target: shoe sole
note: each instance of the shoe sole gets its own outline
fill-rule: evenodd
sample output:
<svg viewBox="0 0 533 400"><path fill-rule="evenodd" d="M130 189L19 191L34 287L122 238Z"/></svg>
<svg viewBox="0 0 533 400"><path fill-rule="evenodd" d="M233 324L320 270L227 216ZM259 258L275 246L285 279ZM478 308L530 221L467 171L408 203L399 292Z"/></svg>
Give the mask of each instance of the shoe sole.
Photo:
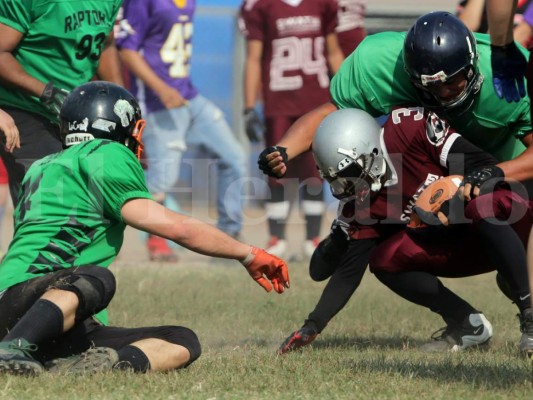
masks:
<svg viewBox="0 0 533 400"><path fill-rule="evenodd" d="M7 361L0 361L0 374L8 374L22 376L36 376L41 374L44 372L44 368L39 363L30 361L14 360Z"/></svg>
<svg viewBox="0 0 533 400"><path fill-rule="evenodd" d="M448 343L441 345L436 345L432 346L432 343L428 343L419 347L418 349L423 352L428 353L444 353L449 352L453 353L469 351L488 351L490 348L490 343L491 337L484 342L479 344L467 346L469 347L464 348L458 345L452 345Z"/></svg>
<svg viewBox="0 0 533 400"><path fill-rule="evenodd" d="M116 363L118 362L118 353L113 349L105 347L97 347L88 350L81 354L72 358L53 360L46 366L49 373L56 374L69 374L78 375L99 373L111 371Z"/></svg>

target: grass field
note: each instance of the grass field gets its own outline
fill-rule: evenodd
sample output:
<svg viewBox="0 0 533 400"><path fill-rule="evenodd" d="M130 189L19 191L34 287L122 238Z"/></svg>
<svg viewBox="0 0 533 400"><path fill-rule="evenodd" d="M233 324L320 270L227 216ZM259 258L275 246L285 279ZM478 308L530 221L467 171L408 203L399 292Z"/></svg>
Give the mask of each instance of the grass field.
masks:
<svg viewBox="0 0 533 400"><path fill-rule="evenodd" d="M144 265L120 264L113 267L118 283L118 291L109 311L115 325L132 326L175 324L187 326L197 331L203 346L203 353L199 360L186 370L160 374L136 375L122 372L84 377L54 376L47 374L36 378L0 377L0 399L300 399L533 399L532 368L530 362L518 355L516 344L520 336L515 307L497 290L493 275L457 280L446 280L447 284L484 312L494 326L494 337L489 351L474 351L457 354L424 354L416 347L428 340L432 332L443 326L441 319L425 309L408 303L389 291L368 273L359 289L345 308L317 339L312 347L284 356L276 356L276 348L290 332L299 327L318 299L323 285L310 281L305 263L292 263L291 268L291 289L282 295L268 294L252 281L240 265L213 265L206 257L205 262L174 266L151 264Z"/></svg>

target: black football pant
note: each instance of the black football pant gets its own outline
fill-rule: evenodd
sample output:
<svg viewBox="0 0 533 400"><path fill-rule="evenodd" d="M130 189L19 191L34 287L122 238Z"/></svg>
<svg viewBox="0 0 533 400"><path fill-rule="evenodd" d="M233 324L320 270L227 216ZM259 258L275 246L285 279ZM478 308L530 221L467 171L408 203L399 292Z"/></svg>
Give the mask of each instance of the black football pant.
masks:
<svg viewBox="0 0 533 400"><path fill-rule="evenodd" d="M0 146L0 154L8 172L10 194L14 205L16 205L23 177L33 162L51 154L61 151L63 148L59 134L59 126L49 121L40 115L12 107L2 106L2 109L12 117L19 131L21 148L14 149L13 153L6 152L4 146Z"/></svg>
<svg viewBox="0 0 533 400"><path fill-rule="evenodd" d="M43 362L56 358L66 357L83 352L92 346L103 347L108 347L118 350L125 346L143 339L154 338L183 346L189 350L191 357L189 364L198 358L201 352L199 341L195 333L188 328L179 326L164 326L133 328L128 328L104 326L92 318L88 318L75 324L75 326L60 337L44 343L39 343L37 352L32 354L38 361ZM74 272L75 268L70 268L51 273L23 282L8 289L0 299L0 338L4 337L7 333L46 291L58 282Z"/></svg>

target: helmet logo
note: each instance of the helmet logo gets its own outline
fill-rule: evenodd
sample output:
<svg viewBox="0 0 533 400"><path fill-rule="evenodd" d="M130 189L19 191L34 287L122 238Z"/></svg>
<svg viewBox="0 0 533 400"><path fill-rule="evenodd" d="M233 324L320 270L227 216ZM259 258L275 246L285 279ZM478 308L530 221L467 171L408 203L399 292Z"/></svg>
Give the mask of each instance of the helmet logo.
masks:
<svg viewBox="0 0 533 400"><path fill-rule="evenodd" d="M68 125L68 130L69 132L76 131L87 131L89 121L87 117L82 120L82 121L78 123L77 121L69 122Z"/></svg>
<svg viewBox="0 0 533 400"><path fill-rule="evenodd" d="M116 115L120 118L121 124L124 128L125 127L129 126L134 119L135 111L132 105L126 100L120 98L115 104L113 110Z"/></svg>
<svg viewBox="0 0 533 400"><path fill-rule="evenodd" d="M72 134L67 134L65 137L64 142L66 146L70 146L89 141L94 139L93 135L89 133L70 133Z"/></svg>
<svg viewBox="0 0 533 400"><path fill-rule="evenodd" d="M337 169L337 171L341 171L345 169L347 167L354 162L354 160L350 158L346 157L338 162Z"/></svg>
<svg viewBox="0 0 533 400"><path fill-rule="evenodd" d="M448 77L444 71L440 71L433 75L421 75L421 81L423 86L427 86L429 84L439 82L445 82L449 78Z"/></svg>

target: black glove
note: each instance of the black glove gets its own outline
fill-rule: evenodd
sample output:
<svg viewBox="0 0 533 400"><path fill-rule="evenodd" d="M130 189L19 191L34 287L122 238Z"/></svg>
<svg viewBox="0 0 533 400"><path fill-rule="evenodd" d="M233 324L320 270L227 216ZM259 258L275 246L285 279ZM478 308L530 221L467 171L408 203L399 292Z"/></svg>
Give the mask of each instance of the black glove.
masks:
<svg viewBox="0 0 533 400"><path fill-rule="evenodd" d="M252 143L256 143L260 141L264 133L265 127L258 114L255 109L251 108L245 108L244 113L245 131L247 136Z"/></svg>
<svg viewBox="0 0 533 400"><path fill-rule="evenodd" d="M289 163L288 162L288 158L285 147L277 146L271 146L264 149L260 154L258 158L258 165L260 170L265 174L271 177L276 178L281 178L284 174L281 176L276 175L272 170L272 168L268 165L269 161L266 158L268 154L278 151L281 155L285 164Z"/></svg>
<svg viewBox="0 0 533 400"><path fill-rule="evenodd" d="M493 85L497 96L501 99L505 97L507 102L518 102L521 97L525 97L526 93L524 81L527 65L527 61L523 53L519 50L514 41L509 44L504 46L497 46L491 45L491 61L493 77Z"/></svg>
<svg viewBox="0 0 533 400"><path fill-rule="evenodd" d="M46 83L46 85L39 99L51 112L58 116L60 112L62 104L69 93L68 91L54 86L53 82Z"/></svg>
<svg viewBox="0 0 533 400"><path fill-rule="evenodd" d="M464 178L460 185L460 186L464 186L469 183L472 187L472 192L476 187L479 188L479 195L487 193L493 190L499 184L504 181L505 176L503 170L497 166L486 166L488 167L479 168L470 172L470 173L465 174Z"/></svg>

